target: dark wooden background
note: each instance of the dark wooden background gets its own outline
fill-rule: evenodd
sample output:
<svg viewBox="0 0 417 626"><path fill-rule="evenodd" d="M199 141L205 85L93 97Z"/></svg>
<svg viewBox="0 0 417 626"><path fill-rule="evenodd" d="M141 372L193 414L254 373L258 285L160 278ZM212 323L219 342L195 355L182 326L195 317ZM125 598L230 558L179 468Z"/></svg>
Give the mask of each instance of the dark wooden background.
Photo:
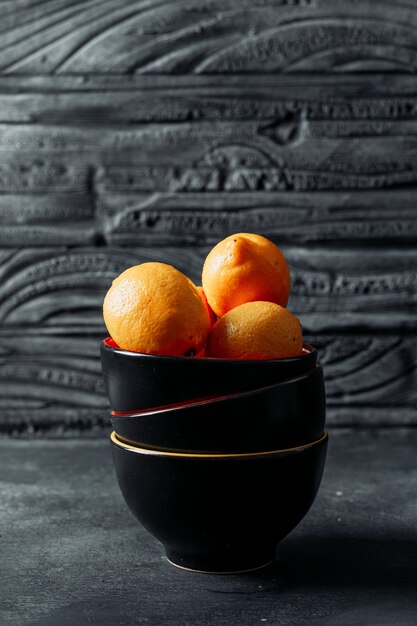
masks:
<svg viewBox="0 0 417 626"><path fill-rule="evenodd" d="M293 284L290 308L301 318L307 340L319 348L326 375L330 425L417 425L417 80L417 4L411 1L301 0L5 0L0 5L0 429L4 433L39 436L102 432L107 427L107 405L100 373L98 345L105 332L101 315L102 298L113 277L127 266L151 259L171 262L199 283L203 258L212 244L234 231L252 231L264 234L280 245L290 262Z"/></svg>

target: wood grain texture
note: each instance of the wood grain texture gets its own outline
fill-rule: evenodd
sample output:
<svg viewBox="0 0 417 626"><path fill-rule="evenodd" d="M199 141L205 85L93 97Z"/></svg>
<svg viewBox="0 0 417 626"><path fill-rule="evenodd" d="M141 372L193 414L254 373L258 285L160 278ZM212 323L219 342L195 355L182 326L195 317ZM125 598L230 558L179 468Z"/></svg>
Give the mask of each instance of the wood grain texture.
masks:
<svg viewBox="0 0 417 626"><path fill-rule="evenodd" d="M228 230L246 228L279 234L285 242L415 242L417 238L415 199L417 135L416 87L409 79L358 78L353 82L340 77L244 78L185 76L156 78L142 77L101 79L76 77L0 78L0 154L5 156L0 162L0 245L82 245L103 241L119 245L211 242Z"/></svg>
<svg viewBox="0 0 417 626"><path fill-rule="evenodd" d="M359 85L354 93L341 76L328 81L296 79L262 84L257 77L224 84L224 78L178 77L176 86L170 79L160 79L153 87L143 78L124 84L114 80L105 86L95 80L80 84L73 80L56 84L46 79L24 86L29 93L21 94L25 82L1 78L0 83L0 152L9 155L0 168L0 189L2 193L22 191L41 193L52 190L64 193L82 192L97 184L98 191L220 192L342 190L407 188L416 182L415 156L417 151L415 90L406 82L395 95L385 94L378 81L368 84L368 90L377 89L372 99L361 94Z"/></svg>
<svg viewBox="0 0 417 626"><path fill-rule="evenodd" d="M414 71L417 65L416 6L410 2L371 2L311 0L182 0L120 0L116 3L112 0L38 0L28 2L5 2L0 33L0 70L4 73L121 73L128 74L163 73L180 74L317 72Z"/></svg>
<svg viewBox="0 0 417 626"><path fill-rule="evenodd" d="M173 192L195 192L302 191L331 190L337 191L408 187L417 183L416 155L417 141L415 131L393 123L386 133L370 131L366 141L357 132L350 136L348 121L333 128L333 134L324 123L321 132L310 131L310 123L304 112L294 111L274 120L259 119L252 121L210 120L206 121L136 124L123 127L101 125L80 127L74 124L0 124L0 153L8 153L8 159L0 166L0 192L7 193L21 191L41 193L47 190L58 192L80 192L89 188L92 175L97 172L98 191ZM406 132L408 136L397 141Z"/></svg>
<svg viewBox="0 0 417 626"><path fill-rule="evenodd" d="M103 238L110 244L125 245L172 245L179 241L183 245L195 245L203 242L214 243L226 233L248 230L276 237L280 242L306 245L327 243L340 244L364 244L371 242L375 245L403 244L414 245L417 239L417 214L415 202L415 192L411 190L333 193L322 192L310 193L240 191L231 193L201 192L156 193L149 196L141 191L120 191L110 188L97 197L97 212L101 225ZM123 184L123 173L119 170L121 175L114 185Z"/></svg>
<svg viewBox="0 0 417 626"><path fill-rule="evenodd" d="M291 308L302 320L306 339L317 345L325 368L330 424L416 424L417 328L417 202L417 89L414 79L402 76L225 76L220 75L136 76L1 76L0 81L0 399L0 431L17 434L68 434L107 428L107 408L98 361L98 343L105 333L101 317L101 301L112 279L127 266L152 259L175 264L198 283L204 256L213 243L230 233L247 230L265 234L281 246L290 263L293 285ZM99 2L47 3L42 7L56 17L56 35L67 54L61 13L70 10L81 17L99 10ZM7 20L26 19L28 30L41 18L40 3L21 3L7 7ZM117 11L135 10L136 3L121 3ZM81 53L67 58L69 66L82 58Z"/></svg>

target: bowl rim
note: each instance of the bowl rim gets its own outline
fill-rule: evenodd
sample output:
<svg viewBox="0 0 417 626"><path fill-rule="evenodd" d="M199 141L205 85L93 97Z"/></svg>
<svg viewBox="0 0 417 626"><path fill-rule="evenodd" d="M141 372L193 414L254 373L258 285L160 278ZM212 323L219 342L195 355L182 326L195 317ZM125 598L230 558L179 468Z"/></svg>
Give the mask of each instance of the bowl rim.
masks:
<svg viewBox="0 0 417 626"><path fill-rule="evenodd" d="M246 458L255 457L260 458L275 455L300 452L325 442L328 438L328 433L327 431L318 439L312 442L295 447L270 451L242 453L208 453L182 452L165 451L157 449L137 446L124 442L116 432L112 431L110 438L111 442L116 446L137 454L152 456L191 458L201 459L212 458L216 459L227 458Z"/></svg>
<svg viewBox="0 0 417 626"><path fill-rule="evenodd" d="M179 361L198 362L224 363L241 364L250 364L262 362L273 363L289 363L296 362L302 359L308 358L317 353L316 347L303 342L302 354L296 356L283 358L271 359L232 359L213 357L192 357L151 354L131 351L122 349L122 348L109 345L108 341L115 341L109 336L101 341L102 349L117 354L136 358L143 357L150 360Z"/></svg>

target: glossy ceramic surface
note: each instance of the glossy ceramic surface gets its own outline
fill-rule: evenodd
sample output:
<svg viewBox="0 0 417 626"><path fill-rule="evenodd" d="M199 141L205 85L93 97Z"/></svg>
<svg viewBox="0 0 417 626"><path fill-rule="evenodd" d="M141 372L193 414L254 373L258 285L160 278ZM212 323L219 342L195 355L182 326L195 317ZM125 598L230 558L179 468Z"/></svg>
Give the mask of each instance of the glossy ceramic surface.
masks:
<svg viewBox="0 0 417 626"><path fill-rule="evenodd" d="M275 384L281 381L303 375L316 366L317 354L314 348L306 345L301 356L287 359L267 360L240 360L176 357L150 355L125 351L117 348L109 337L100 344L101 360L103 376L112 409L117 412L137 411L205 398L230 394Z"/></svg>
<svg viewBox="0 0 417 626"><path fill-rule="evenodd" d="M117 435L134 444L168 450L198 451L228 453L258 452L304 445L321 437L325 427L325 392L322 368L317 366L303 376L256 390L161 410L150 410L135 414L124 415L112 414L111 421Z"/></svg>
<svg viewBox="0 0 417 626"><path fill-rule="evenodd" d="M243 571L263 566L274 559L276 546L303 518L312 504L317 493L324 468L327 445L327 435L310 445L286 451L241 455L187 455L137 448L123 444L113 432L111 437L114 466L121 491L130 509L147 530L164 545L168 559L176 565L194 570L221 573ZM135 545L128 547L134 553Z"/></svg>

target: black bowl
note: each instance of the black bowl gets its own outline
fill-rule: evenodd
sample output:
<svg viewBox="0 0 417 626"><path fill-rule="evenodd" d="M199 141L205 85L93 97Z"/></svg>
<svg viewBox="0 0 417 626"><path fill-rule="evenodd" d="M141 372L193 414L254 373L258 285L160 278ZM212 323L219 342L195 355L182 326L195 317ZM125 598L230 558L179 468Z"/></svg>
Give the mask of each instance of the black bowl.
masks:
<svg viewBox="0 0 417 626"><path fill-rule="evenodd" d="M317 493L324 468L327 445L327 435L309 445L289 450L243 455L205 455L170 453L130 446L118 440L113 432L111 436L114 466L121 491L129 508L146 529L164 545L168 559L174 564L192 570L223 573L249 570L264 566L273 560L276 546L303 518L312 504Z"/></svg>
<svg viewBox="0 0 417 626"><path fill-rule="evenodd" d="M155 409L133 414L111 414L111 422L118 437L136 445L164 450L221 453L235 453L258 452L300 446L320 438L324 432L325 422L325 392L322 368L317 366L303 376L260 389L163 409Z"/></svg>
<svg viewBox="0 0 417 626"><path fill-rule="evenodd" d="M117 412L128 412L181 403L187 401L230 394L271 385L283 380L303 375L316 366L317 354L313 347L305 345L301 356L283 359L269 360L244 360L159 356L126 351L116 347L110 337L101 343L101 361L104 380L112 409Z"/></svg>

